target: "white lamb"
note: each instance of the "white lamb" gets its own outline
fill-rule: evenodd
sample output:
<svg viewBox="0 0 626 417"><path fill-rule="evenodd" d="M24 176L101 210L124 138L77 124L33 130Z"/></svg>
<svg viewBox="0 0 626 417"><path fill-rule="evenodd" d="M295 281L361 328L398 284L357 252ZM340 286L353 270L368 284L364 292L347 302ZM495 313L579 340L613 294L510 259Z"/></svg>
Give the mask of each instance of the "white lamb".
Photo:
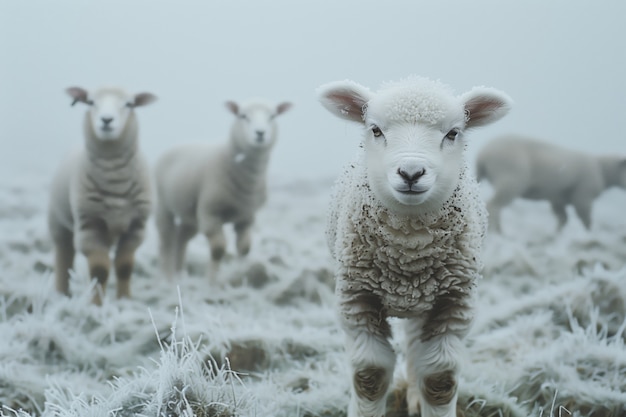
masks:
<svg viewBox="0 0 626 417"><path fill-rule="evenodd" d="M567 223L566 207L571 204L579 218L587 229L591 229L591 213L594 200L606 189L614 186L626 188L626 156L594 155L558 146L537 140L515 135L510 135L496 138L482 149L477 158L476 169L478 180L487 179L494 188L494 195L487 204L490 230L501 232L500 210L517 198L549 201L558 221L558 231Z"/></svg>
<svg viewBox="0 0 626 417"><path fill-rule="evenodd" d="M173 149L162 156L156 165L157 208L156 221L160 236L160 255L163 274L170 279L183 269L186 249L190 239L200 231L208 238L212 262L207 274L214 283L219 265L226 251L226 243L223 227L225 223L232 223L237 236L236 246L239 255L244 256L249 252L251 245L251 229L257 211L266 201L266 173L271 152L277 138L278 129L275 118L287 111L293 105L287 101L276 106L257 99L248 102L241 106L229 100L225 105L236 117L231 128L229 140L224 143L183 145Z"/></svg>
<svg viewBox="0 0 626 417"><path fill-rule="evenodd" d="M486 214L479 198L477 184L468 171L465 160L465 130L495 122L509 111L510 99L498 90L477 88L457 97L443 84L423 78L413 77L396 83L386 83L377 93L351 81L336 82L321 87L319 93L322 104L337 117L358 122L364 126L363 150L337 182L328 224L327 235L331 252L336 261L337 291L341 324L347 337L347 348L352 368L352 396L347 416L384 416L385 398L395 367L395 354L390 343L391 332L387 318L391 316L406 318L407 370L410 386L407 393L409 415L416 414L421 406L421 417L456 416L457 380L459 369L459 352L472 319L472 299L481 268L481 246L486 227Z"/></svg>
<svg viewBox="0 0 626 417"><path fill-rule="evenodd" d="M84 119L84 149L72 154L61 166L52 180L48 219L49 228L55 249L56 290L69 296L69 271L73 266L76 249L87 257L90 276L98 282L92 301L99 305L106 286L111 262L109 252L112 247L116 246L114 263L117 280L117 297L130 297L130 280L134 262L134 253L143 240L145 224L150 211L150 183L148 167L139 152L138 139L138 124L134 108L152 103L157 98L148 92L131 95L117 88L106 88L91 92L79 87L71 87L66 90L73 100L72 105L80 102L89 106Z"/></svg>

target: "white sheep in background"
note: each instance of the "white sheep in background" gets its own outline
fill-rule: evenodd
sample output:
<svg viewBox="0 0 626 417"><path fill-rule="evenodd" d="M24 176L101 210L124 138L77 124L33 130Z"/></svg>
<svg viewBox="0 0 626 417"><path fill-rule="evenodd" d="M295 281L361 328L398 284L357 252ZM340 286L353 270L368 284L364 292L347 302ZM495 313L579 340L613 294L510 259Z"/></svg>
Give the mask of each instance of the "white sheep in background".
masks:
<svg viewBox="0 0 626 417"><path fill-rule="evenodd" d="M567 220L566 206L572 204L581 221L588 230L591 226L591 213L593 202L605 189L616 186L626 189L626 156L599 156L561 147L537 140L515 135L509 135L497 138L483 148L478 155L476 169L478 180L487 179L494 188L494 195L487 204L490 229L499 232L501 228L500 215L502 209L517 198L549 201L558 221L558 230L562 229Z"/></svg>
<svg viewBox="0 0 626 417"><path fill-rule="evenodd" d="M336 273L340 320L347 338L347 348L352 368L352 396L347 416L384 416L385 398L395 367L395 354L390 343L391 331L387 318L391 316L406 318L407 370L410 385L407 394L409 415L416 414L421 406L421 417L456 416L458 357L473 315L472 301L475 285L480 275L482 242L486 229L486 213L479 196L476 181L469 173L465 160L465 130L495 122L509 111L510 99L498 90L477 88L457 97L443 84L416 76L396 83L387 83L376 93L351 81L335 82L319 88L320 101L332 114L364 125L363 150L356 161L348 167L336 184L327 232L330 249L337 265Z"/></svg>
<svg viewBox="0 0 626 417"><path fill-rule="evenodd" d="M149 170L138 150L138 124L134 108L152 103L157 98L149 92L131 95L117 88L106 88L91 92L79 87L71 87L66 90L73 100L72 105L80 102L89 106L84 119L84 149L73 154L61 165L52 182L48 218L49 228L55 248L56 290L69 296L69 271L73 266L76 249L84 254L88 262L90 277L98 281L93 300L94 304L101 304L107 281L111 262L109 253L112 246L116 246L114 263L117 280L117 297L130 297L130 280L134 263L134 253L143 240L145 224L150 211L150 183Z"/></svg>
<svg viewBox="0 0 626 417"><path fill-rule="evenodd" d="M231 127L229 140L219 144L199 144L183 145L170 150L159 159L156 168L157 203L156 222L160 237L160 256L162 271L170 279L183 269L186 247L189 241L200 231L208 238L211 255L211 265L207 273L214 284L218 268L227 246L223 229L223 224L232 223L237 236L236 246L239 255L244 256L249 252L251 244L250 234L257 210L263 205L266 199L266 173L271 152L276 141L278 131L276 117L284 113L292 106L288 101L274 106L263 100L249 100L241 106L229 100L225 105L236 117Z"/></svg>

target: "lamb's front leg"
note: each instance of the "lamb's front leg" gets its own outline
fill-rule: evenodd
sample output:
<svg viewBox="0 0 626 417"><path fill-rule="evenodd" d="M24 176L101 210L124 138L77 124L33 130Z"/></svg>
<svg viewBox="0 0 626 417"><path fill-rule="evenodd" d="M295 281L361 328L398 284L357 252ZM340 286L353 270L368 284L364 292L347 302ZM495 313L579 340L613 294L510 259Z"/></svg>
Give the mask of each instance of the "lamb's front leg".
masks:
<svg viewBox="0 0 626 417"><path fill-rule="evenodd" d="M217 284L217 276L221 262L226 253L227 244L223 229L223 225L220 218L208 215L200 216L199 223L200 230L206 235L210 249L210 261L207 273L210 282L213 286Z"/></svg>
<svg viewBox="0 0 626 417"><path fill-rule="evenodd" d="M92 299L92 303L96 305L101 305L106 288L110 266L109 250L111 246L111 241L109 237L105 223L99 219L81 219L78 229L75 233L75 245L87 259L90 279L97 281Z"/></svg>
<svg viewBox="0 0 626 417"><path fill-rule="evenodd" d="M367 292L342 292L340 304L340 321L346 336L346 349L350 359L352 376L352 383L351 398L348 411L348 417L379 417L385 415L386 395L392 379L395 362L395 354L389 342L391 331L379 298Z"/></svg>
<svg viewBox="0 0 626 417"><path fill-rule="evenodd" d="M176 264L175 260L176 242L174 236L177 230L174 215L164 208L162 204L157 204L155 211L155 222L159 236L159 262L162 274L169 280L172 280L176 274Z"/></svg>
<svg viewBox="0 0 626 417"><path fill-rule="evenodd" d="M49 225L50 233L54 244L55 256L55 278L56 290L61 293L70 296L69 285L70 274L69 270L73 268L73 264L75 255L75 249L73 239L73 232L59 225L53 217L49 217Z"/></svg>
<svg viewBox="0 0 626 417"><path fill-rule="evenodd" d="M467 332L472 318L472 312L468 297L460 293L451 292L451 296L442 298L425 318L415 319L409 319L406 326L407 362L407 374L409 386L407 392L407 401L409 415L421 414L421 417L456 417L456 406L458 394L458 380L460 357L464 349L463 338ZM420 408L422 413L417 413Z"/></svg>
<svg viewBox="0 0 626 417"><path fill-rule="evenodd" d="M120 237L116 250L115 257L115 267L117 283L117 298L130 298L131 294L130 287L130 281L134 265L134 258L135 252L142 242L144 238L145 230L145 220L141 219L137 219L131 223L130 229Z"/></svg>
<svg viewBox="0 0 626 417"><path fill-rule="evenodd" d="M237 251L240 256L244 256L248 254L250 250L251 244L251 232L252 226L254 222L254 218L250 218L242 221L240 221L234 224L234 228L237 236L237 241L236 243Z"/></svg>

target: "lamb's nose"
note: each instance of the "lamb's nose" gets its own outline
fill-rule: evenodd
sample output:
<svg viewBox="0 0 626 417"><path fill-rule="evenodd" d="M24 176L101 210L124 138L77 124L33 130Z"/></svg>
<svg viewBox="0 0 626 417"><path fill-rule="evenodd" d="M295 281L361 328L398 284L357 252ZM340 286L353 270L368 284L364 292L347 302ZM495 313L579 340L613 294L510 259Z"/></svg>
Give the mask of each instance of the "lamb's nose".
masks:
<svg viewBox="0 0 626 417"><path fill-rule="evenodd" d="M264 138L264 134L265 132L261 130L260 130L255 131L255 132L257 136L256 138L257 142L263 142Z"/></svg>
<svg viewBox="0 0 626 417"><path fill-rule="evenodd" d="M412 173L410 173L400 168L399 167L397 172L400 177L402 177L405 182L406 183L410 185L415 184L419 179L421 177L426 173L425 168L422 168L422 169Z"/></svg>
<svg viewBox="0 0 626 417"><path fill-rule="evenodd" d="M113 118L111 117L102 117L101 119L104 124L105 125L109 125L113 120Z"/></svg>

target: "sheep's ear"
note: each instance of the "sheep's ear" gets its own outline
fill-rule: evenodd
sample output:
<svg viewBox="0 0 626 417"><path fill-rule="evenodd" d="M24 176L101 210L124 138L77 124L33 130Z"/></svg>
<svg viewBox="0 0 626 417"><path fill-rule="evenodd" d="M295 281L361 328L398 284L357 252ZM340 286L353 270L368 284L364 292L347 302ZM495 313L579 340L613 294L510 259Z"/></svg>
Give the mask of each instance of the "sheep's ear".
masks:
<svg viewBox="0 0 626 417"><path fill-rule="evenodd" d="M73 106L78 102L87 103L88 101L88 92L84 89L80 87L70 87L65 90L66 92L73 100L71 104Z"/></svg>
<svg viewBox="0 0 626 417"><path fill-rule="evenodd" d="M239 108L238 104L233 101L227 101L226 100L225 105L230 112L237 116L239 115Z"/></svg>
<svg viewBox="0 0 626 417"><path fill-rule="evenodd" d="M477 87L462 95L461 98L465 109L466 117L466 127L469 128L477 127L489 124L498 120L507 114L511 108L512 104L511 98L501 91L494 89L482 87Z"/></svg>
<svg viewBox="0 0 626 417"><path fill-rule="evenodd" d="M281 102L276 108L276 115L280 115L280 114L284 113L290 109L293 105L291 102Z"/></svg>
<svg viewBox="0 0 626 417"><path fill-rule="evenodd" d="M134 96L134 101L130 104L132 104L132 107L139 107L148 105L156 101L157 97L153 94L145 92L141 93L139 93Z"/></svg>
<svg viewBox="0 0 626 417"><path fill-rule="evenodd" d="M372 96L371 92L365 87L351 81L347 80L330 83L319 87L317 91L320 102L324 107L332 113L341 118L362 123L363 123L367 104Z"/></svg>

